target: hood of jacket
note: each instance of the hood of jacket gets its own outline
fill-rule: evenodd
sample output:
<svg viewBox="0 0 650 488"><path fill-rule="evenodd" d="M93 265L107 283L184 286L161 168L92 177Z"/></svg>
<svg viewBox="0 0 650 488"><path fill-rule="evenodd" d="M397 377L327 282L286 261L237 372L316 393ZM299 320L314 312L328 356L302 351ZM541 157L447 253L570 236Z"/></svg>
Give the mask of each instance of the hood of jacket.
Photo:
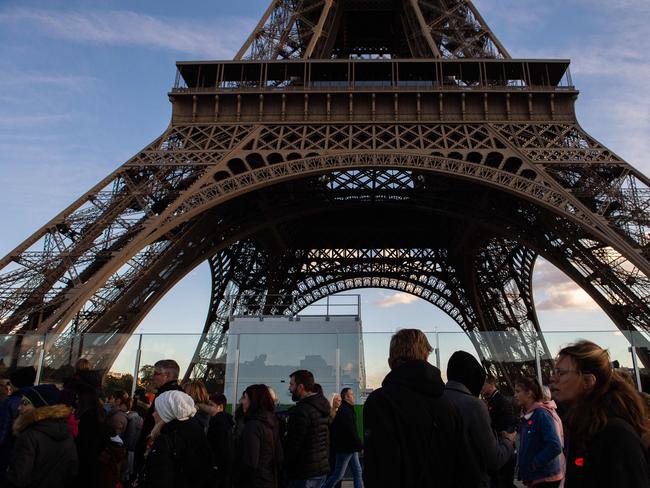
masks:
<svg viewBox="0 0 650 488"><path fill-rule="evenodd" d="M44 407L24 409L14 422L13 427L14 435L22 432L30 427L44 433L54 439L62 439L71 434L71 431L67 421L72 413L72 409L64 405L56 405Z"/></svg>
<svg viewBox="0 0 650 488"><path fill-rule="evenodd" d="M298 402L308 404L312 406L323 416L329 417L330 413L330 405L326 398L321 394L316 394L305 397Z"/></svg>
<svg viewBox="0 0 650 488"><path fill-rule="evenodd" d="M441 378L440 370L426 361L420 360L414 360L406 362L395 368L383 379L382 386L394 385L398 385L406 387L428 397L440 397L444 390L444 384Z"/></svg>
<svg viewBox="0 0 650 488"><path fill-rule="evenodd" d="M543 409L547 411L552 414L556 414L557 406L554 400L549 400L551 401L537 402L533 403L528 410L527 414L528 413L532 412L537 409Z"/></svg>

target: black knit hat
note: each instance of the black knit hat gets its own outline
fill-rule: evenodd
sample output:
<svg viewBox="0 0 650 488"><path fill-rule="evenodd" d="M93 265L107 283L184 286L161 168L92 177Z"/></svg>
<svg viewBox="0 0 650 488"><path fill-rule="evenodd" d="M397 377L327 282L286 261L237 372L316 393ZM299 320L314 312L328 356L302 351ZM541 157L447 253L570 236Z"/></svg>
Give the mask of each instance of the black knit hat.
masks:
<svg viewBox="0 0 650 488"><path fill-rule="evenodd" d="M19 368L12 372L10 376L10 380L12 384L17 388L21 388L31 386L33 386L36 378L36 369L32 366Z"/></svg>
<svg viewBox="0 0 650 488"><path fill-rule="evenodd" d="M23 398L23 402L33 405L36 408L56 405L62 403L62 397L61 392L53 383L26 388L21 391Z"/></svg>
<svg viewBox="0 0 650 488"><path fill-rule="evenodd" d="M474 356L464 351L456 351L450 358L448 363L447 374L448 379L459 382L465 386L474 396L478 397L485 381L486 373L483 367Z"/></svg>

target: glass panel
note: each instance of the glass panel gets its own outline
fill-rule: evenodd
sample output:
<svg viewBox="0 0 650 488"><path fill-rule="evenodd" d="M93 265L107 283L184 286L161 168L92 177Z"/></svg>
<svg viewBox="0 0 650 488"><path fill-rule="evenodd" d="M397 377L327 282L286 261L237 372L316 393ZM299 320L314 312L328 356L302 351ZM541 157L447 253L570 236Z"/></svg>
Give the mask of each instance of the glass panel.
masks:
<svg viewBox="0 0 650 488"><path fill-rule="evenodd" d="M139 384L145 388L149 392L155 392L155 387L153 383L153 366L157 361L165 359L173 359L179 364L180 370L180 380L184 376L193 358L202 334L143 334L139 376Z"/></svg>
<svg viewBox="0 0 650 488"><path fill-rule="evenodd" d="M629 338L631 343L634 348L634 352L638 371L633 372L635 383L640 390L646 393L650 393L650 342L648 338L649 334L646 332L625 333Z"/></svg>
<svg viewBox="0 0 650 488"><path fill-rule="evenodd" d="M544 335L551 354L555 357L562 348L581 340L587 340L595 343L609 351L610 359L614 365L634 378L635 374L633 367L631 345L630 341L634 340L632 335L618 331L564 331L560 332L546 332ZM544 382L548 382L549 378L544 374Z"/></svg>
<svg viewBox="0 0 650 488"><path fill-rule="evenodd" d="M366 383L364 367L364 339L362 334L338 334L339 366L339 376L338 387L335 383L332 393L337 392L346 387L353 389L356 403L362 403L367 388ZM331 400L331 395L327 397Z"/></svg>
<svg viewBox="0 0 650 488"><path fill-rule="evenodd" d="M8 376L11 369L32 366L37 368L40 355L40 346L42 346L45 337L41 335L0 335L0 376Z"/></svg>
<svg viewBox="0 0 650 488"><path fill-rule="evenodd" d="M239 334L239 365L237 387L233 397L239 399L246 386L253 384L266 384L275 390L281 405L293 404L289 390L289 374L298 369L307 369L313 373L317 382L323 387L324 394L329 398L336 390L336 364L337 334Z"/></svg>
<svg viewBox="0 0 650 488"><path fill-rule="evenodd" d="M133 384L133 377L137 356L138 343L140 335L130 335L126 340L122 349L118 354L114 362L113 362L104 378L104 387L106 391L123 390L131 395Z"/></svg>
<svg viewBox="0 0 650 488"><path fill-rule="evenodd" d="M632 363L631 354L629 350L630 343L623 332L617 331L564 331L560 332L545 332L544 336L550 352L553 357L564 347L581 340L587 340L595 343L603 348L608 349L611 361L618 361L620 366L626 368L632 368Z"/></svg>
<svg viewBox="0 0 650 488"><path fill-rule="evenodd" d="M440 332L438 335L440 355L440 367L443 381L447 382L447 366L450 358L453 353L460 350L466 351L474 356L478 359L477 351L469 338L464 332ZM429 340L435 341L435 337L429 336ZM432 342L432 346L435 348L435 342Z"/></svg>
<svg viewBox="0 0 650 488"><path fill-rule="evenodd" d="M47 334L45 344L45 355L40 383L54 383L60 385L73 376L75 365L78 359L83 358L90 360L91 369L99 372L107 382L106 389L123 389L130 393L132 382L133 367L137 345L137 339L130 334L99 334L91 333L78 335L66 334ZM117 369L113 370L113 366L120 355L122 358Z"/></svg>
<svg viewBox="0 0 650 488"><path fill-rule="evenodd" d="M363 351L365 366L365 379L366 387L357 398L357 403L364 403L368 395L375 389L379 388L384 378L390 371L387 360L388 360L389 346L392 333L378 333L363 333Z"/></svg>
<svg viewBox="0 0 650 488"><path fill-rule="evenodd" d="M232 412L234 412L238 403L239 399L237 396L238 372L239 360L238 354L239 340L239 335L228 332L227 352L225 378L224 393L229 404L232 404Z"/></svg>

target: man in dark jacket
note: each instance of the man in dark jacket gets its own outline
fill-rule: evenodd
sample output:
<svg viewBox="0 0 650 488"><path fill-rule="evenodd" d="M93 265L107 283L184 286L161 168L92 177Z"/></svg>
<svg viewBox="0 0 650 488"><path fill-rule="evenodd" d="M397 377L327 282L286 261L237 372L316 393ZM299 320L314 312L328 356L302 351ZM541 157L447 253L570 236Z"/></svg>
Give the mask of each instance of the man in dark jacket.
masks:
<svg viewBox="0 0 650 488"><path fill-rule="evenodd" d="M517 418L515 414L514 402L499 391L496 385L496 379L493 375L488 375L484 383L481 394L487 403L489 413L491 421L491 426L494 432L516 432ZM511 457L501 469L490 472L491 482L491 488L513 488L514 476L516 464L516 456L514 453Z"/></svg>
<svg viewBox="0 0 650 488"><path fill-rule="evenodd" d="M0 483L3 480L13 447L14 441L14 436L12 432L12 426L14 422L19 415L22 404L22 396L21 389L33 386L36 376L36 371L34 367L17 368L11 375L10 380L13 386L18 389L0 403Z"/></svg>
<svg viewBox="0 0 650 488"><path fill-rule="evenodd" d="M356 414L354 410L354 405L355 399L353 390L350 388L344 388L341 392L342 403L336 413L331 429L332 435L332 441L336 457L335 467L326 480L322 488L331 488L343 478L347 467L351 462L354 482L354 488L363 488L362 471L358 453L362 448L362 443L357 430Z"/></svg>
<svg viewBox="0 0 650 488"><path fill-rule="evenodd" d="M17 436L3 487L12 488L55 488L68 486L76 475L79 467L76 449L68 422L72 412L71 408L61 403L61 394L55 385L49 384L22 389L23 404L21 412L14 425L14 431Z"/></svg>
<svg viewBox="0 0 650 488"><path fill-rule="evenodd" d="M329 423L330 405L323 395L315 393L315 383L313 374L306 370L298 370L290 375L290 390L293 400L299 402L290 410L285 445L285 451L286 470L289 481L289 488L321 488L329 469Z"/></svg>
<svg viewBox="0 0 650 488"><path fill-rule="evenodd" d="M234 458L234 420L231 414L224 411L227 401L226 397L222 394L216 394L210 397L217 407L217 412L215 416L210 419L207 435L207 439L211 449L213 457L213 466L215 470L215 483L214 488L229 488L232 484L232 470Z"/></svg>
<svg viewBox="0 0 650 488"><path fill-rule="evenodd" d="M180 368L177 362L171 359L157 361L154 365L154 369L152 382L157 391L158 396L167 391L182 391L181 387L178 383ZM137 471L143 466L144 458L144 453L146 449L147 439L156 423L153 415L156 410L154 400L151 404L144 418L139 440L136 445L135 453L135 467Z"/></svg>
<svg viewBox="0 0 650 488"><path fill-rule="evenodd" d="M456 351L451 357L448 363L447 374L449 380L445 388L444 397L456 406L462 417L466 442L470 449L466 458L466 469L477 474L479 478L476 484L476 488L489 488L490 482L488 471L494 471L499 469L513 456L515 433L500 432L499 437L493 432L487 407L478 397L483 386L486 374L484 369L478 361L470 354L464 351Z"/></svg>
<svg viewBox="0 0 650 488"><path fill-rule="evenodd" d="M464 460L467 451L464 444L463 429L460 417L451 404L442 398L444 387L439 370L426 361L432 350L424 332L414 329L403 329L394 334L391 340L388 361L391 371L382 382L382 386L371 393L364 405L364 482L366 488L382 488L475 487L470 473L465 471Z"/></svg>

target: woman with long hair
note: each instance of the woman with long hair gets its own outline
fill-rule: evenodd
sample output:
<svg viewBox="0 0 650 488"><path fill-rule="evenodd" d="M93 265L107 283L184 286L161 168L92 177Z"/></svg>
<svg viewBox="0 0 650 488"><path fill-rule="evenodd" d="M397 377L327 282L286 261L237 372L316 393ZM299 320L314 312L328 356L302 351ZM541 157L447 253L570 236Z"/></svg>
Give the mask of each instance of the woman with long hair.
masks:
<svg viewBox="0 0 650 488"><path fill-rule="evenodd" d="M244 415L244 428L239 442L235 486L239 488L277 488L283 458L277 418L274 413L274 403L267 385L258 384L249 386L244 390L240 402Z"/></svg>
<svg viewBox="0 0 650 488"><path fill-rule="evenodd" d="M204 383L200 380L190 380L182 385L183 391L193 399L197 410L195 417L202 426L206 434L208 429L210 420L216 414L218 410L215 404L210 400L208 391Z"/></svg>
<svg viewBox="0 0 650 488"><path fill-rule="evenodd" d="M522 410L522 415L519 429L518 476L527 487L546 488L559 487L563 476L563 467L562 443L563 435L561 422L556 412L556 407L554 401L544 402L542 388L536 379L528 377L522 377L515 382L515 397Z"/></svg>
<svg viewBox="0 0 650 488"><path fill-rule="evenodd" d="M565 488L588 487L646 488L650 486L646 453L640 438L649 430L646 408L639 394L623 376L612 368L608 352L592 342L581 341L560 350L551 379L551 389L554 400L567 404L569 410L565 426L567 462Z"/></svg>

